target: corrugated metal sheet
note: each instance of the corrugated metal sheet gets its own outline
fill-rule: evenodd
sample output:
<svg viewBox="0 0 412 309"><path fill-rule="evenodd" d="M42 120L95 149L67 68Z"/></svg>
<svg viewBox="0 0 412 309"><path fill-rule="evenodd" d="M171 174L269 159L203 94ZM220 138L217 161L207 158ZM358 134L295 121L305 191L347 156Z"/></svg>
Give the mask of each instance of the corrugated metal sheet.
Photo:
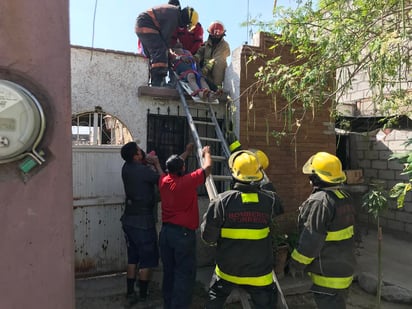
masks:
<svg viewBox="0 0 412 309"><path fill-rule="evenodd" d="M127 263L126 245L121 227L120 219L124 205L124 193L121 178L121 169L123 161L120 155L120 147L112 146L73 146L73 192L75 251L75 270L76 276L92 276L107 273L113 273L125 270Z"/></svg>

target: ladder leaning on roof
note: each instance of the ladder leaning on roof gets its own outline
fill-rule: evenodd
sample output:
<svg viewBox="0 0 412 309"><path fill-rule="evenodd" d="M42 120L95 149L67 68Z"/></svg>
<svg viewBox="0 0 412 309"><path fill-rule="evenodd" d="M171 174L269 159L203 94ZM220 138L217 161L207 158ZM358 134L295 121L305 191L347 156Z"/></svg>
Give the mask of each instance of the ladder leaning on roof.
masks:
<svg viewBox="0 0 412 309"><path fill-rule="evenodd" d="M187 103L184 91L180 81L177 81L177 89L183 105L188 122L196 147L197 151L196 153L199 164L203 163L202 152L203 147L209 142L220 144L222 151L221 155L211 155L214 162L218 161L224 163L225 165L230 155L230 151L223 133L220 127L211 103L204 102L204 104L196 104L196 110L202 109L207 111L209 116L209 121L201 121L193 120L189 105ZM205 185L208 193L209 199L216 197L219 193L216 187L215 181L231 182L232 178L228 169L221 168L222 174L216 175L211 174L206 180ZM214 127L215 131L215 138L199 136L197 125L198 126L202 126L200 125Z"/></svg>
<svg viewBox="0 0 412 309"><path fill-rule="evenodd" d="M178 81L176 84L186 115L191 132L197 148L197 158L200 165L203 161L202 152L203 146L202 141L208 142L206 141L216 142L221 144L222 152L222 156L212 156L213 161L222 161L226 162L231 153L228 146L225 138L217 120L211 103L205 103L203 107L199 107L197 103L196 109L206 109L209 113L211 121L195 121L191 115L190 108L186 100L184 91L178 76L176 76ZM219 194L214 181L231 181L232 178L227 168L228 173L224 175L209 175L205 183L209 198L210 200ZM199 136L196 125L206 125L215 127L216 138L204 137ZM242 289L234 289L231 294L238 293L243 309L251 309L246 292ZM285 297L282 291L275 273L273 269L272 271L273 280L277 288L280 295L283 308L288 309ZM263 170L264 178L264 182L270 181Z"/></svg>

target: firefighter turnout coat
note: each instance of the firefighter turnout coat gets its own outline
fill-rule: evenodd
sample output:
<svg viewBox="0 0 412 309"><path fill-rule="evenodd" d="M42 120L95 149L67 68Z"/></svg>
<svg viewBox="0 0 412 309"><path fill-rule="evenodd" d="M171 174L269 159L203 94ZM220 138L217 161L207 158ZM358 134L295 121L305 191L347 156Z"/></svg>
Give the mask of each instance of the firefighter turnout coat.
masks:
<svg viewBox="0 0 412 309"><path fill-rule="evenodd" d="M180 17L180 10L177 6L164 4L152 8L138 15L135 27L135 32L139 38L143 46L145 54L150 57L150 64L151 68L164 68L167 73L168 63L168 50L170 41L173 34L179 25Z"/></svg>
<svg viewBox="0 0 412 309"><path fill-rule="evenodd" d="M198 50L194 56L199 64L205 78L219 88L223 86L222 85L224 80L225 72L227 65L226 59L230 56L230 48L228 43L222 38L220 42L215 45L212 42L210 37ZM204 69L209 67L210 64L211 68L207 70Z"/></svg>
<svg viewBox="0 0 412 309"><path fill-rule="evenodd" d="M306 201L301 205L298 220L300 235L297 247L292 253L292 259L293 267L303 269L308 273L313 283L311 291L321 293L333 294L338 290L348 289L352 282L355 264L354 247L354 230L355 212L352 199L348 193L338 187L319 188L315 187L312 193Z"/></svg>
<svg viewBox="0 0 412 309"><path fill-rule="evenodd" d="M201 238L209 245L217 245L215 273L224 280L240 285L265 286L272 284L273 254L270 229L274 216L283 212L280 200L275 192L263 190L256 185L235 183L233 190L229 190L220 194L210 202L209 207L203 218L201 226Z"/></svg>

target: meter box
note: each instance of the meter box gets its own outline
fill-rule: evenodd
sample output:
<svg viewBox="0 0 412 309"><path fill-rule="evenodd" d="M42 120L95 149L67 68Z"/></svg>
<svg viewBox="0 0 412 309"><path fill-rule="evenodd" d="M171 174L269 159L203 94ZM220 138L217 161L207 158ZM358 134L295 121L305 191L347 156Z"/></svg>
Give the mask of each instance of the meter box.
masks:
<svg viewBox="0 0 412 309"><path fill-rule="evenodd" d="M42 164L44 161L41 151L39 154L36 149L42 138L45 130L45 117L41 105L37 100L28 90L13 82L0 79L0 163L6 163L18 160L28 156L38 164Z"/></svg>

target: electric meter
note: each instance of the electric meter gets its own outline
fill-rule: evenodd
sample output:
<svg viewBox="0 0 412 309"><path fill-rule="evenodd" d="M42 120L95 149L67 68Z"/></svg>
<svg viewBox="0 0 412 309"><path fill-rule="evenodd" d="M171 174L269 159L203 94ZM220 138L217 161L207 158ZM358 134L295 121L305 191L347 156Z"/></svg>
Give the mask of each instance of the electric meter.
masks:
<svg viewBox="0 0 412 309"><path fill-rule="evenodd" d="M41 153L36 152L36 148L40 142L45 130L45 117L41 106L35 97L26 89L16 83L0 79L0 163L5 163L18 160L24 157L29 156L39 164L45 161Z"/></svg>

